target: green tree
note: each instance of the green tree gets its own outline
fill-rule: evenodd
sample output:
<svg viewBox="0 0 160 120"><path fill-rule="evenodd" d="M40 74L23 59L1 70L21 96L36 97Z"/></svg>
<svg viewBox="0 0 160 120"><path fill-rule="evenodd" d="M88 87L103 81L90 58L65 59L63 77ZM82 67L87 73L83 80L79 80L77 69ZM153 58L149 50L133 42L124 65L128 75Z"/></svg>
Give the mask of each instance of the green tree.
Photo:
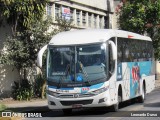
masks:
<svg viewBox="0 0 160 120"><path fill-rule="evenodd" d="M160 0L127 0L123 5L119 13L118 12L119 18L118 22L119 24L119 28L125 30L141 34L144 34L146 31L153 40L153 44L155 49L157 49L157 47L159 47L154 45L159 44L160 40L155 40L155 36L157 36L155 33L155 31L159 29L158 26L160 22ZM160 58L160 56L156 56L159 54L155 53L156 57L155 55L156 58Z"/></svg>
<svg viewBox="0 0 160 120"><path fill-rule="evenodd" d="M17 30L20 31L24 30L30 27L31 27L31 23L35 20L37 20L41 19L45 11L46 4L48 3L48 0L1 0L0 3L0 18L1 24L3 20L6 20L12 27L12 34L15 36L17 32Z"/></svg>
<svg viewBox="0 0 160 120"><path fill-rule="evenodd" d="M57 31L52 30L51 32L47 32L47 31L50 25L51 27L52 21L51 19L47 19L45 20L33 21L31 24L32 27L28 28L29 29L22 31L24 32L17 32L19 33L15 36L9 36L4 43L4 48L5 48L1 53L1 58L0 56L1 64L6 64L15 66L17 70L18 70L20 74L22 71L24 76L19 75L22 77L20 78L26 78L26 75L25 70L30 67L32 67L36 60L38 51L43 45L47 43L56 32Z"/></svg>
<svg viewBox="0 0 160 120"><path fill-rule="evenodd" d="M42 46L43 47L46 44L48 44L49 40L56 34L63 31L67 31L71 29L73 26L71 22L72 21L67 21L63 19L57 19L57 25L53 24L52 19L48 18L45 20L40 20L38 21L36 20L31 23L31 27L26 30L23 31L18 33L17 36L9 36L4 44L5 50L3 50L0 54L1 54L0 59L0 63L3 64L13 65L19 71L19 75L21 80L27 78L26 70L29 68L33 67L33 65L36 65L37 56L38 52ZM42 98L44 98L45 80L44 70L41 72L43 73L39 79L41 79L41 83L42 87L39 91L43 92L40 94ZM43 70L45 68L44 66Z"/></svg>
<svg viewBox="0 0 160 120"><path fill-rule="evenodd" d="M38 21L36 20L31 23L31 27L26 30L22 31L24 32L19 32L16 37L11 37L13 36L8 37L5 43L4 42L5 51L4 49L1 53L1 57L0 58L1 64L6 64L15 66L19 72L20 74L22 69L23 71L29 67L32 67L36 62L38 52L40 49L42 47L49 42L49 41L53 36L54 35L62 31L69 30L73 27L72 26L71 22L67 22L66 20L58 19L57 26L54 25L51 18L47 18L46 20L40 20ZM23 78L26 78L25 70L23 74L24 75Z"/></svg>

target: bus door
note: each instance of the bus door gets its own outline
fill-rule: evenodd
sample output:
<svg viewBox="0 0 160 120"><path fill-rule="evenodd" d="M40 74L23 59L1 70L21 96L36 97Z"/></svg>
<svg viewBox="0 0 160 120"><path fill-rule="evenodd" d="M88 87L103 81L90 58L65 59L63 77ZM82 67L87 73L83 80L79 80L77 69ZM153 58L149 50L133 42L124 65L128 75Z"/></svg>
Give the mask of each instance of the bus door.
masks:
<svg viewBox="0 0 160 120"><path fill-rule="evenodd" d="M116 100L116 59L115 54L116 56L116 50L113 49L116 49L115 45L113 41L109 41L111 42L109 45L109 51L108 49L109 53L109 71L110 81L109 79L110 87L110 94L111 102L117 101Z"/></svg>

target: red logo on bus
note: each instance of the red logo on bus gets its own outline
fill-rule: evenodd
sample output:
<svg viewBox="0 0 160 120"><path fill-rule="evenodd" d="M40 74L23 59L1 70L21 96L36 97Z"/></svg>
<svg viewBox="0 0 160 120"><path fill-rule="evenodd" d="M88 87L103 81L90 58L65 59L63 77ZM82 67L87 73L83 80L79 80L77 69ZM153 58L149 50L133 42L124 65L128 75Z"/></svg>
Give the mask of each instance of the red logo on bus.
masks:
<svg viewBox="0 0 160 120"><path fill-rule="evenodd" d="M82 91L89 91L91 89L89 87L86 87L82 88Z"/></svg>
<svg viewBox="0 0 160 120"><path fill-rule="evenodd" d="M133 81L131 82L135 83L135 82L140 80L140 71L139 66L133 66L132 69L132 75Z"/></svg>
<svg viewBox="0 0 160 120"><path fill-rule="evenodd" d="M129 35L128 34L128 38L133 38L135 36Z"/></svg>

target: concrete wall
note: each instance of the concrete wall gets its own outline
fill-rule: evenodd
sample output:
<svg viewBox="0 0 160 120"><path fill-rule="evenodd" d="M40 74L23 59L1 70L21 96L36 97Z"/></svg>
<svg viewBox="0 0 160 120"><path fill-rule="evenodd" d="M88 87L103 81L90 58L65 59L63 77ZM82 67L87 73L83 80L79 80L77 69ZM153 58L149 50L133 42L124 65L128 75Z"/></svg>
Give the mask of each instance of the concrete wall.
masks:
<svg viewBox="0 0 160 120"><path fill-rule="evenodd" d="M97 8L104 10L107 10L107 0L70 0L71 4L73 3L71 2L76 3L83 4L89 6ZM64 2L62 1L55 0L51 0L49 1L53 2L57 1L57 3L60 2ZM109 0L111 1L113 0Z"/></svg>
<svg viewBox="0 0 160 120"><path fill-rule="evenodd" d="M3 47L3 43L8 35L11 34L11 28L8 24L7 26L5 22L4 21L0 27L0 50L2 50L4 46Z"/></svg>
<svg viewBox="0 0 160 120"><path fill-rule="evenodd" d="M19 80L18 73L16 69L13 69L13 66L3 66L1 63L0 65L0 99L6 97L10 97L12 93L11 90L12 92L12 86L14 85L14 81L18 81ZM11 27L7 25L4 23L0 28L0 52L3 48L4 50L4 48L3 44L9 34L11 34Z"/></svg>
<svg viewBox="0 0 160 120"><path fill-rule="evenodd" d="M72 1L83 4L94 7L99 8L105 10L107 10L107 0L70 0Z"/></svg>
<svg viewBox="0 0 160 120"><path fill-rule="evenodd" d="M19 80L18 73L12 66L4 66L0 65L0 99L2 98L11 97L12 95L12 86L14 85L14 81L18 81Z"/></svg>

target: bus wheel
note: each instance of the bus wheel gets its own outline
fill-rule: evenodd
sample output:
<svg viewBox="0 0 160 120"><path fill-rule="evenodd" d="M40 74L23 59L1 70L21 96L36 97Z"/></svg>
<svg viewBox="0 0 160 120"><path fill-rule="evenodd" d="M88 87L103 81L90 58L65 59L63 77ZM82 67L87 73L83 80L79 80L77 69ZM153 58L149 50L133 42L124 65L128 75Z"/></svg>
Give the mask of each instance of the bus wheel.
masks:
<svg viewBox="0 0 160 120"><path fill-rule="evenodd" d="M64 115L70 115L72 113L72 109L62 109Z"/></svg>
<svg viewBox="0 0 160 120"><path fill-rule="evenodd" d="M138 99L140 103L144 103L145 97L145 88L143 83L142 90L142 94Z"/></svg>

